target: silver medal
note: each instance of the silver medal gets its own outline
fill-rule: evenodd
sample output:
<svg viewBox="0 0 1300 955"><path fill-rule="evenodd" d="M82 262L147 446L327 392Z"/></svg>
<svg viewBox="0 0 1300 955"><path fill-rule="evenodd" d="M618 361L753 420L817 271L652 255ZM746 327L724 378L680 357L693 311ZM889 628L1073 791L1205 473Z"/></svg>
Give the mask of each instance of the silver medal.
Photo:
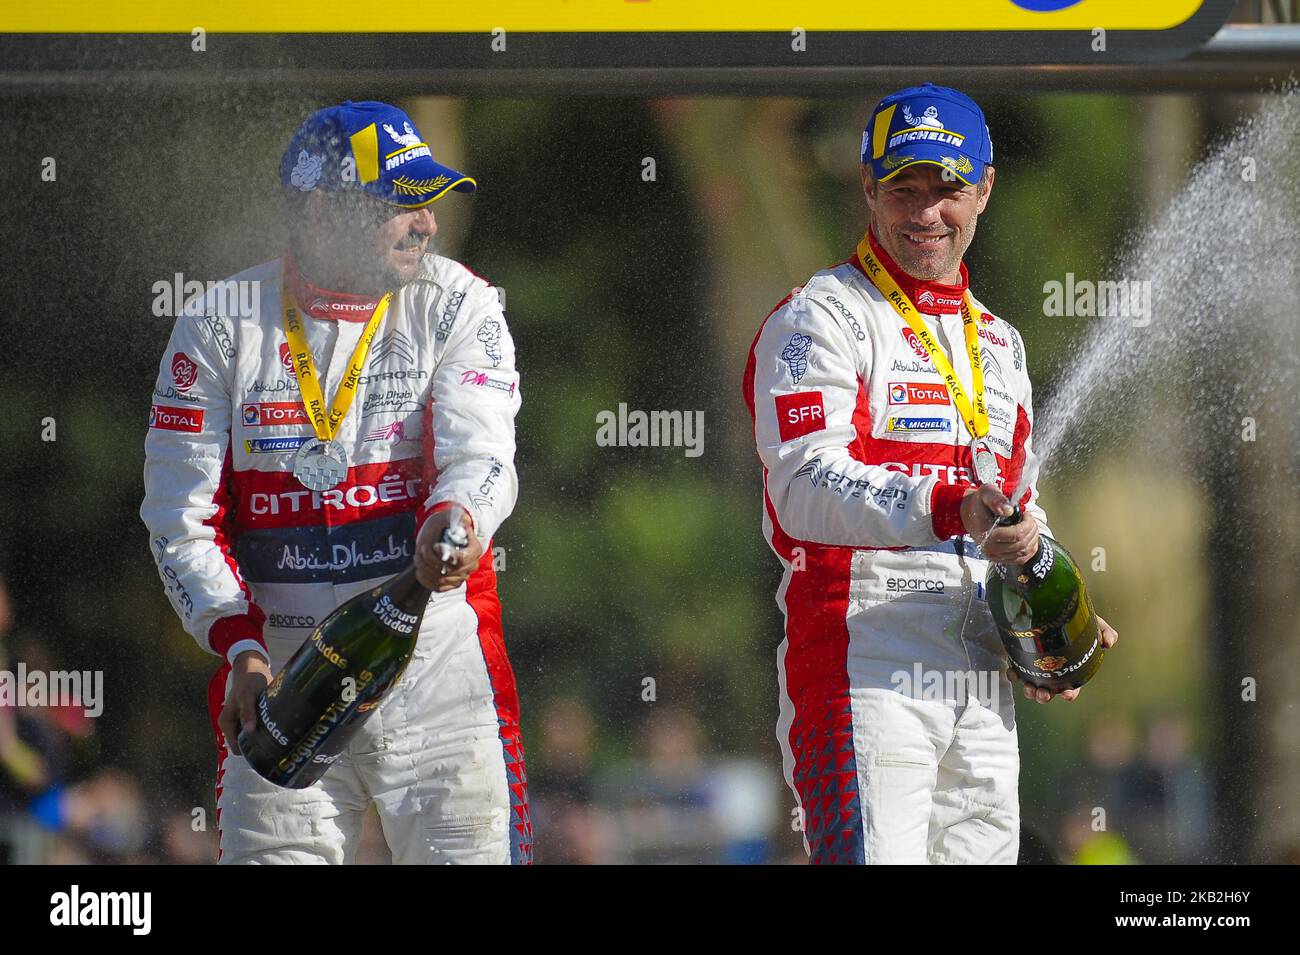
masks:
<svg viewBox="0 0 1300 955"><path fill-rule="evenodd" d="M972 454L976 476L981 484L997 484L1000 474L996 456L982 440L976 438L972 443Z"/></svg>
<svg viewBox="0 0 1300 955"><path fill-rule="evenodd" d="M312 438L303 444L296 453L293 464L293 475L306 488L316 491L330 490L344 481L347 475L348 467L346 452L338 442Z"/></svg>

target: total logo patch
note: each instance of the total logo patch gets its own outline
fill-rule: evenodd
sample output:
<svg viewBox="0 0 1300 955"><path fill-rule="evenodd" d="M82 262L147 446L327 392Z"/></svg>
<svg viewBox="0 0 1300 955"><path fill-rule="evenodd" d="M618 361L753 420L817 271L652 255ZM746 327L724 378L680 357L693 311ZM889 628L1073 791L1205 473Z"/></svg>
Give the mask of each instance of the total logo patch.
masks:
<svg viewBox="0 0 1300 955"><path fill-rule="evenodd" d="M248 439L244 441L246 453L281 453L295 451L311 438L307 436L296 436L292 437Z"/></svg>
<svg viewBox="0 0 1300 955"><path fill-rule="evenodd" d="M887 422L887 431L892 432L914 433L923 432L946 432L952 430L952 423L948 418L938 417L888 417Z"/></svg>
<svg viewBox="0 0 1300 955"><path fill-rule="evenodd" d="M202 431L203 425L204 411L200 409L179 408L166 406L153 405L150 412L149 425L150 429L167 430L190 433L198 433Z"/></svg>
<svg viewBox="0 0 1300 955"><path fill-rule="evenodd" d="M820 390L775 396L775 403L778 419L779 434L782 441L788 441L826 428L826 423L823 396Z"/></svg>
<svg viewBox="0 0 1300 955"><path fill-rule="evenodd" d="M242 405L242 422L247 427L256 427L280 425L301 425L310 424L310 420L305 410L299 402L272 402L270 403L251 403Z"/></svg>
<svg viewBox="0 0 1300 955"><path fill-rule="evenodd" d="M893 405L948 405L950 398L946 385L942 384L911 382L890 382L888 404Z"/></svg>

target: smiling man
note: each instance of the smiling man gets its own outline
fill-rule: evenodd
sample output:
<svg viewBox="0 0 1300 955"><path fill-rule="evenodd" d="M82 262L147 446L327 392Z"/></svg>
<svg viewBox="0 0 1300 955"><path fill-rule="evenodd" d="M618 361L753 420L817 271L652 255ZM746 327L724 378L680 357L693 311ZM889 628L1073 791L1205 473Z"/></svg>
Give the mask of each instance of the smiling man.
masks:
<svg viewBox="0 0 1300 955"><path fill-rule="evenodd" d="M1037 497L1030 382L1022 339L1012 326L990 314L972 295L963 258L993 191L992 144L981 108L959 91L927 84L893 93L878 104L864 133L861 173L870 224L852 259L817 274L769 315L755 339L743 383L765 481L765 534L785 569L778 600L787 621L777 663L782 696L779 736L787 779L799 804L806 845L814 863L1015 863L1019 845L1018 745L1005 657L983 594L988 562L1024 563L1048 530ZM994 527L1023 479L1025 520L1011 527ZM1118 637L1103 621L1102 640L1109 648ZM1026 688L1026 695L1046 703L1051 692Z"/></svg>
<svg viewBox="0 0 1300 955"><path fill-rule="evenodd" d="M514 350L495 289L431 247L437 228L431 205L451 192L473 193L475 181L438 163L405 112L380 102L347 103L312 114L294 135L280 167L291 239L286 255L234 277L259 289L255 315L225 315L219 290L192 301L176 323L159 374L146 444L144 518L165 589L191 636L224 661L209 687L209 706L219 750L217 815L221 861L229 863L341 863L355 857L364 816L373 803L396 862L529 862L531 837L515 683L505 650L489 540L514 507L517 490L514 421L520 402ZM412 564L433 591L413 660L400 681L321 780L303 791L280 789L258 777L238 751L236 733L256 719L255 697L333 608ZM469 544L442 561L435 545L452 520L469 530Z"/></svg>

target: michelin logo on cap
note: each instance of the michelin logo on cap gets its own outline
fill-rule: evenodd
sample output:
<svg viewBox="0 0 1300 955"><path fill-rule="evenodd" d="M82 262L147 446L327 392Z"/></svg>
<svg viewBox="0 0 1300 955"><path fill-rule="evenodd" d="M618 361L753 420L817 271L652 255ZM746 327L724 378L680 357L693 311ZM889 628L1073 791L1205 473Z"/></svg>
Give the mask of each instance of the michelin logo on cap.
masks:
<svg viewBox="0 0 1300 955"><path fill-rule="evenodd" d="M993 159L991 139L982 109L971 99L957 90L927 83L901 90L887 96L877 105L863 134L861 156L864 165L870 165L876 180L887 181L911 165L928 164L942 168L968 185L978 182Z"/></svg>

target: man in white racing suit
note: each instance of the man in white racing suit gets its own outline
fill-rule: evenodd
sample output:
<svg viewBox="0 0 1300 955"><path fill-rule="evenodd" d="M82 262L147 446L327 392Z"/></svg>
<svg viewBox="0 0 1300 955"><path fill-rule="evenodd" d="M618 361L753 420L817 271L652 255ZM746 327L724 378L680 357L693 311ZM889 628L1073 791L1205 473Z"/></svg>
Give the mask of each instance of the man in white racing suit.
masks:
<svg viewBox="0 0 1300 955"><path fill-rule="evenodd" d="M354 861L364 815L374 806L398 863L525 863L531 860L531 832L515 682L504 646L490 541L517 499L514 420L521 401L514 348L495 289L461 265L430 250L436 224L429 205L450 191L473 192L475 181L438 163L406 114L384 103L347 103L314 113L295 134L281 166L292 237L285 257L249 269L191 301L177 320L160 368L146 443L144 518L164 588L192 637L224 661L209 687L209 705L219 751L217 818L222 863L341 863ZM279 789L256 774L236 749L239 727L253 728L255 697L322 620L337 606L414 562L433 593L409 669L321 780L302 791ZM307 409L288 330L296 310L325 405L352 396L328 441L343 463L334 485L320 489L294 471L302 447L323 436ZM436 543L452 519L469 530L469 544L442 562Z"/></svg>
<svg viewBox="0 0 1300 955"><path fill-rule="evenodd" d="M1040 533L1051 535L1037 500L1031 386L1019 333L972 298L963 257L993 188L992 149L983 115L975 103L957 91L926 84L890 95L877 106L863 140L863 184L870 216L868 232L850 260L816 274L768 315L754 342L743 381L764 477L764 533L785 568L777 599L787 621L777 663L781 690L780 738L787 781L798 801L806 846L814 863L1015 863L1019 845L1018 746L1005 655L983 596L988 560L1020 564L1034 554ZM1021 486L1026 517L1018 526L994 528L995 519L1012 511L1007 496ZM977 452L997 471L978 481L973 455ZM969 393L982 390L987 413L980 419ZM973 376L972 347L981 355L982 383ZM1117 635L1103 622L1103 642L1110 647ZM1045 703L1053 694L1039 689L1031 696ZM916 329L903 317L911 302Z"/></svg>

